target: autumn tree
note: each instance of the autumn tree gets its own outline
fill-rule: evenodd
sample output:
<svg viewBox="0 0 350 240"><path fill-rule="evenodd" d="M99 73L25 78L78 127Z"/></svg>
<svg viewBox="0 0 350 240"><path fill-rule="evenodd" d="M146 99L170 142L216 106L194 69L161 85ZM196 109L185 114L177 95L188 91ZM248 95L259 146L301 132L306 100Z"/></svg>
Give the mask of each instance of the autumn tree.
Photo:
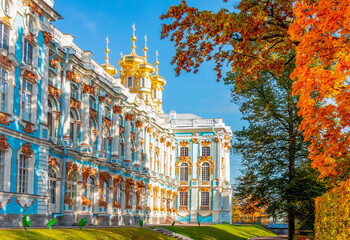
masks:
<svg viewBox="0 0 350 240"><path fill-rule="evenodd" d="M318 169L322 177L329 176L343 180L349 178L350 170L349 150L350 142L349 134L350 116L349 72L350 68L350 1L311 0L302 0L295 3L293 11L297 20L290 26L289 31L292 41L298 41L296 60L297 66L291 76L296 80L293 87L295 95L300 95L300 100L298 104L303 120L300 129L304 131L306 140L311 140L310 157L313 161L312 166Z"/></svg>

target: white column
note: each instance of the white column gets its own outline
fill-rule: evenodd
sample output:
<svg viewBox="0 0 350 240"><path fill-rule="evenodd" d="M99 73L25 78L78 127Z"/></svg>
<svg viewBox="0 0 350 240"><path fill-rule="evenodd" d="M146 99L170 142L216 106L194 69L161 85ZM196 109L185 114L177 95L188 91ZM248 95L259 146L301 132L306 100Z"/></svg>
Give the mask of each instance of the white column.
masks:
<svg viewBox="0 0 350 240"><path fill-rule="evenodd" d="M175 143L173 143L171 147L170 145L171 157L171 179L175 180L175 174L176 168L175 164L176 160L175 155Z"/></svg>
<svg viewBox="0 0 350 240"><path fill-rule="evenodd" d="M132 114L126 114L125 120L126 118L125 129L125 142L126 144L125 149L125 153L124 164L130 164L128 167L132 167L131 165L131 121L133 121L134 115Z"/></svg>
<svg viewBox="0 0 350 240"><path fill-rule="evenodd" d="M67 81L65 78L65 74L64 77L62 79L62 85L63 87L62 91L64 95L64 105L63 128L63 138L67 146L71 146L70 135L70 96L71 92L70 81Z"/></svg>
<svg viewBox="0 0 350 240"><path fill-rule="evenodd" d="M150 161L150 157L151 157L149 153L149 137L148 128L146 128L145 133L145 150L146 158L145 156L146 161L145 163L145 167L151 171Z"/></svg>
<svg viewBox="0 0 350 240"><path fill-rule="evenodd" d="M112 145L112 154L111 159L112 163L118 163L119 158L120 160L119 151L119 132L120 120L120 116L121 110L122 108L118 106L114 106L113 109L113 131L112 138L113 136Z"/></svg>
<svg viewBox="0 0 350 240"><path fill-rule="evenodd" d="M82 129L81 148L81 152L86 154L90 153L91 155L91 146L88 144L90 143L89 138L91 133L89 133L89 117L90 113L89 100L89 94L83 86L82 103Z"/></svg>
<svg viewBox="0 0 350 240"><path fill-rule="evenodd" d="M164 174L165 176L164 162L165 164L164 151L164 143L161 138L160 143L160 151L159 155L160 153L159 159L160 163L158 164L160 164L159 169L160 171L159 172L160 174Z"/></svg>
<svg viewBox="0 0 350 240"><path fill-rule="evenodd" d="M143 123L142 121L137 121L136 124L136 134L135 138L136 152L136 158L135 156L136 161L135 164L137 164L141 166L141 151L142 147L141 142L141 138Z"/></svg>
<svg viewBox="0 0 350 240"><path fill-rule="evenodd" d="M190 202L191 200L191 220L189 221L193 222L197 222L197 217L198 203L198 199L199 189L197 188L192 188L191 191Z"/></svg>
<svg viewBox="0 0 350 240"><path fill-rule="evenodd" d="M225 176L226 177L225 181L230 182L230 153L228 148L226 151L225 149L225 158L224 160L225 164L225 168L224 170L226 171Z"/></svg>
<svg viewBox="0 0 350 240"><path fill-rule="evenodd" d="M221 153L220 145L220 141L217 137L215 140L214 138L215 144L215 157L214 164L215 162L214 169L214 179L220 180L220 173L221 169L220 165L221 157L220 151ZM219 180L218 183L219 185Z"/></svg>
<svg viewBox="0 0 350 240"><path fill-rule="evenodd" d="M198 139L194 138L193 140L192 138L193 145L192 143L193 159L193 173L192 171L193 176L191 180L194 179L200 180L197 178L199 177L197 171L198 152L198 142L197 144Z"/></svg>
<svg viewBox="0 0 350 240"><path fill-rule="evenodd" d="M99 102L100 103L98 111L98 132L99 130L98 139L98 144L97 146L98 152L101 152L102 142L101 144L102 138L102 133L103 117L104 107L105 103L104 102L104 98L102 97L100 97Z"/></svg>

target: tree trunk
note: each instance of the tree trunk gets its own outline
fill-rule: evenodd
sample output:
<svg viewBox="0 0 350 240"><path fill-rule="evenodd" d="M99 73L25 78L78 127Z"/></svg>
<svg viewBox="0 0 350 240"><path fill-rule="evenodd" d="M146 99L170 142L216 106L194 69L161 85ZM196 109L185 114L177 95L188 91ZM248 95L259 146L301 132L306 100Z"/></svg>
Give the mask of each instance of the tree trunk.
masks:
<svg viewBox="0 0 350 240"><path fill-rule="evenodd" d="M295 223L294 208L293 206L289 206L288 211L288 238L289 240L293 240L294 235L295 231Z"/></svg>

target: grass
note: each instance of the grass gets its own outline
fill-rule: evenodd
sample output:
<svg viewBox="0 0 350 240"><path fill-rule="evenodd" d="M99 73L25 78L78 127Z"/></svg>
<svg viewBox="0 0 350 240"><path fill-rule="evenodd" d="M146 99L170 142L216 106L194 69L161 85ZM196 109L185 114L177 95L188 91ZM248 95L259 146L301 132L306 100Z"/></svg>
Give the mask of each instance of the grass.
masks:
<svg viewBox="0 0 350 240"><path fill-rule="evenodd" d="M152 231L148 229L132 228L123 227L121 228L112 228L90 229L85 229L81 230L77 229L54 229L50 230L46 229L32 229L28 231L20 230L0 230L0 240L25 239L48 239L52 240L61 239L73 240L78 239L89 239L93 240L98 239L122 239L120 240L135 239L175 239L165 235Z"/></svg>
<svg viewBox="0 0 350 240"><path fill-rule="evenodd" d="M179 226L171 227L163 227L172 231L191 238L197 240L206 240L225 239L240 240L244 240L248 239L252 237L265 236L275 236L277 235L257 225L233 225L224 224L220 225L203 226L187 227L183 227Z"/></svg>

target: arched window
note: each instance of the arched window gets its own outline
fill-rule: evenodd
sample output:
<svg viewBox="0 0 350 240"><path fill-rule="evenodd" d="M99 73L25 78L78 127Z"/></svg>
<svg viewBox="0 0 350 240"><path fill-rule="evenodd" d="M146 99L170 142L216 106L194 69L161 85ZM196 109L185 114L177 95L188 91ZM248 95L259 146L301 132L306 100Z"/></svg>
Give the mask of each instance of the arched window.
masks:
<svg viewBox="0 0 350 240"><path fill-rule="evenodd" d="M210 167L209 163L206 162L202 164L201 169L201 177L202 181L209 181L210 179Z"/></svg>
<svg viewBox="0 0 350 240"><path fill-rule="evenodd" d="M10 5L8 0L2 0L1 2L1 6L3 10L6 15L10 15Z"/></svg>
<svg viewBox="0 0 350 240"><path fill-rule="evenodd" d="M32 109L31 104L32 106L33 85L31 83L26 80L23 79L22 84L22 94L21 98L22 104L21 103L22 109L22 119L26 121L31 121L32 113Z"/></svg>
<svg viewBox="0 0 350 240"><path fill-rule="evenodd" d="M18 192L21 193L29 193L29 173L30 169L29 164L30 159L26 156L24 155L20 155L18 169L18 181L19 179L18 186Z"/></svg>
<svg viewBox="0 0 350 240"><path fill-rule="evenodd" d="M0 48L2 48L8 50L9 36L9 31L8 29L4 24L0 23Z"/></svg>
<svg viewBox="0 0 350 240"><path fill-rule="evenodd" d="M77 188L77 177L75 173L73 172L71 172L68 177L67 193L69 198L72 199L73 203L73 210L77 209L76 208L76 204Z"/></svg>
<svg viewBox="0 0 350 240"><path fill-rule="evenodd" d="M121 203L122 195L122 188L121 184L123 183L119 183L118 185L117 192L117 202L120 203Z"/></svg>
<svg viewBox="0 0 350 240"><path fill-rule="evenodd" d="M78 120L76 112L75 113L74 109L71 109L70 114L70 138L72 141L73 146L76 146L77 144L77 129L75 121L76 122Z"/></svg>
<svg viewBox="0 0 350 240"><path fill-rule="evenodd" d="M33 58L33 47L29 42L25 40L23 44L24 45L23 48L23 59L24 63L29 65L32 64Z"/></svg>
<svg viewBox="0 0 350 240"><path fill-rule="evenodd" d="M49 180L49 184L50 200L50 204L56 204L56 196L57 182L57 178L55 170L52 168L49 169L49 174L48 176Z"/></svg>
<svg viewBox="0 0 350 240"><path fill-rule="evenodd" d="M111 109L107 106L105 106L104 109L104 117L110 119L111 119Z"/></svg>
<svg viewBox="0 0 350 240"><path fill-rule="evenodd" d="M183 157L188 157L189 155L189 148L187 147L180 147L180 156Z"/></svg>
<svg viewBox="0 0 350 240"><path fill-rule="evenodd" d="M210 146L203 146L202 149L202 153L201 151L202 156L211 156L211 154L210 150L211 150Z"/></svg>
<svg viewBox="0 0 350 240"><path fill-rule="evenodd" d="M110 132L108 128L106 127L105 126L103 130L102 141L102 151L108 155L109 155L110 151L110 143L109 145Z"/></svg>
<svg viewBox="0 0 350 240"><path fill-rule="evenodd" d="M1 67L0 68L0 111L3 112L7 113L8 93L8 74L6 70Z"/></svg>
<svg viewBox="0 0 350 240"><path fill-rule="evenodd" d="M78 88L75 84L71 83L71 98L78 100L77 99L79 98L78 93Z"/></svg>
<svg viewBox="0 0 350 240"><path fill-rule="evenodd" d="M104 183L103 194L103 199L107 204L108 207L109 203L109 184L106 180Z"/></svg>
<svg viewBox="0 0 350 240"><path fill-rule="evenodd" d="M52 71L49 71L49 77L48 81L49 85L54 86L52 87L56 87L56 79L57 79L55 75Z"/></svg>
<svg viewBox="0 0 350 240"><path fill-rule="evenodd" d="M94 201L95 189L95 181L93 177L91 175L88 180L87 193L87 200L88 198L91 202L93 210L92 208L93 211L94 209L94 203L95 199Z"/></svg>
<svg viewBox="0 0 350 240"><path fill-rule="evenodd" d="M127 86L128 88L132 88L132 87L133 83L132 85L133 81L133 78L132 77L128 77Z"/></svg>
<svg viewBox="0 0 350 240"><path fill-rule="evenodd" d="M0 191L4 191L5 187L5 172L6 168L5 157L5 152L1 150L0 151Z"/></svg>
<svg viewBox="0 0 350 240"><path fill-rule="evenodd" d="M186 163L182 163L180 166L180 181L188 181L188 164Z"/></svg>
<svg viewBox="0 0 350 240"><path fill-rule="evenodd" d="M97 110L97 106L96 99L94 97L90 96L89 101L89 105L90 109L92 109L96 111Z"/></svg>

